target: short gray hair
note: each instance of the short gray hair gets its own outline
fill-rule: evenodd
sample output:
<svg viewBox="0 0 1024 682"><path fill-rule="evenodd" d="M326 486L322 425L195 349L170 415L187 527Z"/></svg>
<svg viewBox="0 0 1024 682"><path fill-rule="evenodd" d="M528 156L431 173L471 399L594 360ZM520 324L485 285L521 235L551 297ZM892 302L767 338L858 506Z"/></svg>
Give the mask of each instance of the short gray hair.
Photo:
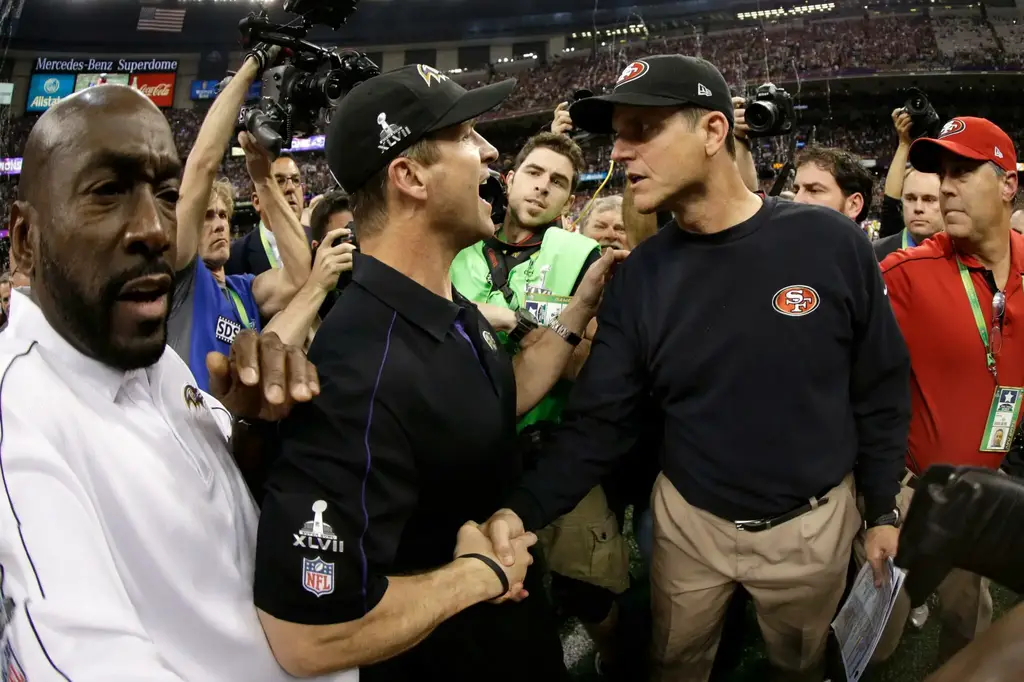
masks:
<svg viewBox="0 0 1024 682"><path fill-rule="evenodd" d="M586 210L582 216L580 221L581 227L586 227L592 217L604 212L611 210L618 211L621 215L623 211L623 197L620 195L613 195L595 199Z"/></svg>

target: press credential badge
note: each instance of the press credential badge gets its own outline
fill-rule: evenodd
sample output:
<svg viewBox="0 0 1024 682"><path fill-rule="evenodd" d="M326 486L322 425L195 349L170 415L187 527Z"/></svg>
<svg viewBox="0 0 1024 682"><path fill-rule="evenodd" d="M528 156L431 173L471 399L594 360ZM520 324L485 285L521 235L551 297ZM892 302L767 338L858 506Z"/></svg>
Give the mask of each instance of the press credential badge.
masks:
<svg viewBox="0 0 1024 682"><path fill-rule="evenodd" d="M980 447L980 452L1006 452L1010 449L1021 405L1021 398L1024 393L1024 387L1015 387L997 386L994 395Z"/></svg>

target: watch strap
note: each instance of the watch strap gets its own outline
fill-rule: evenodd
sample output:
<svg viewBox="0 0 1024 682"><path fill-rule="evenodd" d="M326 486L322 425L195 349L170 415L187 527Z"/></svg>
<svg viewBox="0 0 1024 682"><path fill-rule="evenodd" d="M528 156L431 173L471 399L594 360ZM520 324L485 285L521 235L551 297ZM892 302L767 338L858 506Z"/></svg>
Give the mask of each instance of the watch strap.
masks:
<svg viewBox="0 0 1024 682"><path fill-rule="evenodd" d="M866 520L865 523L865 528L870 528L887 525L899 527L901 519L901 515L898 508L893 510L876 518L870 522Z"/></svg>
<svg viewBox="0 0 1024 682"><path fill-rule="evenodd" d="M579 345L583 340L581 336L573 332L569 329L557 319L548 324L549 329L550 329L561 337L571 345L575 347Z"/></svg>

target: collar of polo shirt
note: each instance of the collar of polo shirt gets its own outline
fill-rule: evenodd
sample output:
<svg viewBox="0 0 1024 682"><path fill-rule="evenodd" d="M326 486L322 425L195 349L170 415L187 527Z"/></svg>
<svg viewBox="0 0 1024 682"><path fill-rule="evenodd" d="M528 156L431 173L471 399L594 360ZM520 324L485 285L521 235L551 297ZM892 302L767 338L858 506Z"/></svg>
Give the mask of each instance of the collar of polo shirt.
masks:
<svg viewBox="0 0 1024 682"><path fill-rule="evenodd" d="M115 398L126 377L126 372L109 366L85 355L74 347L58 333L51 326L36 303L28 296L18 290L11 290L11 314L7 332L23 338L33 338L44 353L52 356L69 371L68 376L83 381L112 402ZM74 385L75 381L69 381L68 385Z"/></svg>
<svg viewBox="0 0 1024 682"><path fill-rule="evenodd" d="M357 283L411 323L421 328L439 340L443 340L451 328L461 309L470 303L453 289L454 303L436 295L410 278L367 254L358 254L358 267L354 268L353 282Z"/></svg>

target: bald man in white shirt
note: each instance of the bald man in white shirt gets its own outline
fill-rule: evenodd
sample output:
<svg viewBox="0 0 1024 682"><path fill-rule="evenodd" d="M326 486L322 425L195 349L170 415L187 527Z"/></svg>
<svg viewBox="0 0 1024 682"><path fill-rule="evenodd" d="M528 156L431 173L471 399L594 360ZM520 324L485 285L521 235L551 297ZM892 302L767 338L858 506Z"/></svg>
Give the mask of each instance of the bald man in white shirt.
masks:
<svg viewBox="0 0 1024 682"><path fill-rule="evenodd" d="M188 366L166 344L176 235L175 212L180 164L166 119L147 97L125 86L99 85L60 102L40 118L26 144L22 180L11 218L12 260L31 280L31 292L14 291L10 325L0 337L0 531L0 669L4 680L284 682L291 679L274 661L251 601L258 510L229 450L229 438L241 440L244 424L231 418L273 420L320 391L316 373L299 350L247 331L237 336L229 357L212 353L208 359L213 397L198 390ZM359 672L348 670L330 679L356 682Z"/></svg>

